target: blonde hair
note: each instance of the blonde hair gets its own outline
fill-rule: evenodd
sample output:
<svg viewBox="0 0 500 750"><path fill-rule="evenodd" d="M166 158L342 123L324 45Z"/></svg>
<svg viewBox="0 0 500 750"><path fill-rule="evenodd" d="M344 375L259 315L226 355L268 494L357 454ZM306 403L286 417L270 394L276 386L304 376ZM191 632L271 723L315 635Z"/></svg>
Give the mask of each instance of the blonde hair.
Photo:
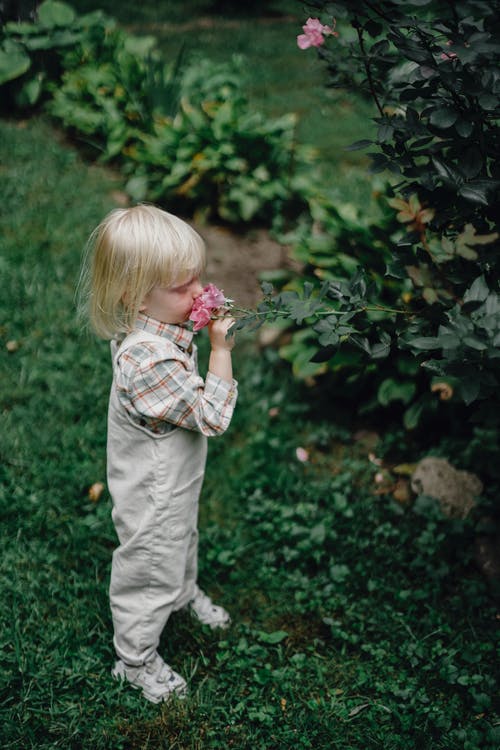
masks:
<svg viewBox="0 0 500 750"><path fill-rule="evenodd" d="M90 238L80 284L80 302L85 308L96 333L103 338L110 339L127 333L133 328L140 308L146 295L157 285L169 287L188 275L199 275L205 266L205 245L202 239L192 227L177 217L152 205L142 204L129 208L112 210L93 232Z"/></svg>

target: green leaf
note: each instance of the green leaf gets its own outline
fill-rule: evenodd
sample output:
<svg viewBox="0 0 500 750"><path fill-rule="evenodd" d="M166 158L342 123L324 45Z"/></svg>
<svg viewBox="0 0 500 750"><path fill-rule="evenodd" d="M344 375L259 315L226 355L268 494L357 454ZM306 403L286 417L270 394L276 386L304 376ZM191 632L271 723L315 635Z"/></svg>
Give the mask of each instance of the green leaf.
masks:
<svg viewBox="0 0 500 750"><path fill-rule="evenodd" d="M39 74L24 83L20 90L16 93L15 100L19 107L31 107L36 104L41 95L43 88L43 74Z"/></svg>
<svg viewBox="0 0 500 750"><path fill-rule="evenodd" d="M433 111L430 116L430 124L441 129L446 129L454 125L458 118L459 114L453 107L440 107Z"/></svg>
<svg viewBox="0 0 500 750"><path fill-rule="evenodd" d="M40 23L47 28L53 28L59 26L67 26L73 23L76 17L74 10L67 4L58 0L45 0L38 9L38 18Z"/></svg>
<svg viewBox="0 0 500 750"><path fill-rule="evenodd" d="M330 566L330 576L334 582L340 583L344 581L348 578L350 574L350 570L348 566L344 564L334 564Z"/></svg>
<svg viewBox="0 0 500 750"><path fill-rule="evenodd" d="M491 94L486 93L482 93L478 98L478 102L481 108L486 111L494 111L500 104L499 97Z"/></svg>
<svg viewBox="0 0 500 750"><path fill-rule="evenodd" d="M483 351L488 349L488 345L482 341L476 338L469 336L463 338L463 343L468 346L468 347L478 351Z"/></svg>
<svg viewBox="0 0 500 750"><path fill-rule="evenodd" d="M373 141L365 139L363 139L355 142L354 142L347 147L344 148L345 151L353 151L363 149L368 147L372 145Z"/></svg>
<svg viewBox="0 0 500 750"><path fill-rule="evenodd" d="M372 346L371 353L371 359L382 359L387 357L390 353L390 345L382 343L377 343Z"/></svg>
<svg viewBox="0 0 500 750"><path fill-rule="evenodd" d="M17 78L23 75L31 67L31 61L29 57L20 46L7 39L0 50L0 85Z"/></svg>
<svg viewBox="0 0 500 750"><path fill-rule="evenodd" d="M452 185L455 188L463 184L463 178L461 174L451 166L433 156L432 161L439 175L445 183Z"/></svg>
<svg viewBox="0 0 500 750"><path fill-rule="evenodd" d="M478 398L480 391L480 382L478 377L474 378L467 376L462 379L459 384L459 388L462 398L466 405L470 404Z"/></svg>
<svg viewBox="0 0 500 750"><path fill-rule="evenodd" d="M126 192L136 201L141 201L145 199L147 195L148 191L148 178L145 176L135 176L128 180L125 187Z"/></svg>
<svg viewBox="0 0 500 750"><path fill-rule="evenodd" d="M391 141L394 133L394 128L391 124L383 123L379 128L377 134L377 139L379 143L386 143Z"/></svg>
<svg viewBox="0 0 500 750"><path fill-rule="evenodd" d="M477 177L480 173L483 167L483 157L480 150L477 146L473 145L464 151L460 160L460 168L467 178L471 179Z"/></svg>
<svg viewBox="0 0 500 750"><path fill-rule="evenodd" d="M265 643L270 644L276 644L280 643L288 637L288 632L279 630L271 633L267 633L261 630L258 634L259 640Z"/></svg>
<svg viewBox="0 0 500 750"><path fill-rule="evenodd" d="M463 298L464 302L477 301L482 302L486 300L490 292L489 288L483 275L474 280L470 287L465 293Z"/></svg>
<svg viewBox="0 0 500 750"><path fill-rule="evenodd" d="M458 191L461 196L470 202L488 206L489 204L488 193L492 186L489 183L477 182L475 183L470 183L462 185Z"/></svg>
<svg viewBox="0 0 500 750"><path fill-rule="evenodd" d="M289 302L287 306L291 318L299 325L303 324L304 319L310 316L320 307L321 303L317 300L313 299L305 300L296 299Z"/></svg>
<svg viewBox="0 0 500 750"><path fill-rule="evenodd" d="M409 341L412 348L419 350L429 350L438 349L442 348L439 339L435 337L417 337Z"/></svg>
<svg viewBox="0 0 500 750"><path fill-rule="evenodd" d="M458 119L455 124L455 129L459 135L463 138L469 138L473 132L474 126L474 122L463 119Z"/></svg>
<svg viewBox="0 0 500 750"><path fill-rule="evenodd" d="M401 401L406 404L409 403L415 394L416 388L415 384L409 381L403 382L395 380L391 378L386 378L381 384L377 393L377 399L382 406L386 406L393 401Z"/></svg>
<svg viewBox="0 0 500 750"><path fill-rule="evenodd" d="M423 411L424 405L420 402L417 401L408 408L405 412L403 416L403 422L406 429L409 430L415 429L418 425L421 416Z"/></svg>

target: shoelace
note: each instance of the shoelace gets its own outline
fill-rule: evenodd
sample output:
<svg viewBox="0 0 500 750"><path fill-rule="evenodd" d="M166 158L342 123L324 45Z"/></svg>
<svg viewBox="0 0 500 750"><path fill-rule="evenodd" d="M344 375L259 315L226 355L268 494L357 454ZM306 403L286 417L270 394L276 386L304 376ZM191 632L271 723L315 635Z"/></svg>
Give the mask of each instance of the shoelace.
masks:
<svg viewBox="0 0 500 750"><path fill-rule="evenodd" d="M158 654L153 660L149 662L145 665L147 673L151 675L157 674L156 680L162 683L170 681L173 677L173 673L170 667L162 661ZM162 662L161 663L158 669L158 661Z"/></svg>

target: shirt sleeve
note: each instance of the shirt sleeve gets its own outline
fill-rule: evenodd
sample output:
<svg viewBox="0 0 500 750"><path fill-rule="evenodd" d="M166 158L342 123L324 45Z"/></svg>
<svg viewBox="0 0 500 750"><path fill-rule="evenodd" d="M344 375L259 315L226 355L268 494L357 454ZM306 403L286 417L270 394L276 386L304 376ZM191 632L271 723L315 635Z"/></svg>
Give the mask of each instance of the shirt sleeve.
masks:
<svg viewBox="0 0 500 750"><path fill-rule="evenodd" d="M183 428L199 432L207 436L222 434L229 426L237 398L237 381L227 382L209 372L204 382L196 370L195 356L182 353L176 357L149 351L146 357L125 353L121 381L121 400L128 401L129 411L149 420L158 420L167 422Z"/></svg>

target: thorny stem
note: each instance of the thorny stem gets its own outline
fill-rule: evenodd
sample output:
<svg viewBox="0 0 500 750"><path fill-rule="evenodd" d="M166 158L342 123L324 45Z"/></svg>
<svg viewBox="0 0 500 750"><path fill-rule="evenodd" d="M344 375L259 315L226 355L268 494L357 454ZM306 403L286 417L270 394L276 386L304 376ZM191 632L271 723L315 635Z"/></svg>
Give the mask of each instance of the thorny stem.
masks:
<svg viewBox="0 0 500 750"><path fill-rule="evenodd" d="M349 313L376 312L384 312L407 315L412 315L413 313L409 311L387 307L380 305L375 305L371 306L366 306L353 310L346 311L330 310L317 310L305 317L336 315L340 316ZM236 307L232 307L228 312L222 315L214 315L211 319L222 319L228 317L233 317L237 319L242 319L246 316L260 317L269 315L286 316L290 314L285 310L278 310L256 311ZM242 313L238 316L233 314L235 313Z"/></svg>

